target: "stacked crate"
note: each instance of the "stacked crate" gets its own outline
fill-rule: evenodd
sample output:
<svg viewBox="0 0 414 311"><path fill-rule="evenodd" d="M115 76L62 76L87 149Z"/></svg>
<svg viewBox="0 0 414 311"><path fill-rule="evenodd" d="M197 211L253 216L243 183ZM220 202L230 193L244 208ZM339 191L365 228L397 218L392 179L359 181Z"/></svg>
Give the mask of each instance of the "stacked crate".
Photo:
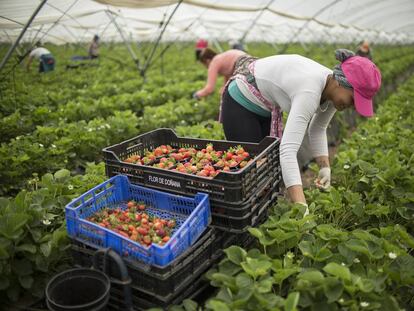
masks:
<svg viewBox="0 0 414 311"><path fill-rule="evenodd" d="M202 276L223 257L223 249L233 245L248 247L255 241L246 229L252 226L258 226L267 219L269 208L276 203L281 178L279 156L279 140L267 137L258 144L226 141L218 141L178 137L171 129L159 129L103 149L107 177L121 175L126 176L133 184L175 195L193 197L200 193L208 194L211 210L211 225L191 247L165 266L146 264L131 258L124 258L132 281L131 286L134 309L139 310L158 306L164 308L172 304L176 304L187 298L193 298L208 287L208 283ZM143 155L146 150L152 150L161 145L168 145L174 148L190 148L203 149L208 144L212 144L215 150L225 150L240 144L251 156L252 161L245 167L236 171L221 173L212 178L193 175L142 165L128 163L124 160L135 155ZM76 264L82 266L91 266L93 254L97 247L73 241L72 252ZM125 310L122 288L114 282L111 291L110 310ZM115 279L119 276L115 265L112 262L109 266L110 275Z"/></svg>

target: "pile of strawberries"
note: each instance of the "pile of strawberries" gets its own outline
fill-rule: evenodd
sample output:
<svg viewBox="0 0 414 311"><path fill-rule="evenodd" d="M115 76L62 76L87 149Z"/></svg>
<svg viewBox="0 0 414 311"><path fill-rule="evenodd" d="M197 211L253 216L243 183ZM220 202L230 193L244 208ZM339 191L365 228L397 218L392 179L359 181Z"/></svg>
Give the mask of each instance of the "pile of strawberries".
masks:
<svg viewBox="0 0 414 311"><path fill-rule="evenodd" d="M148 215L145 211L146 207L143 202L128 201L126 209L116 208L106 208L89 217L88 220L113 231L121 235L145 246L149 246L153 243L155 243L162 246L168 242L176 225L176 221L173 219L168 220Z"/></svg>
<svg viewBox="0 0 414 311"><path fill-rule="evenodd" d="M192 148L179 148L178 150L168 145L162 145L156 148L152 151L147 151L143 157L139 155L133 155L126 159L125 162L171 170L194 175L213 178L221 172L225 172L236 171L243 168L252 161L248 152L241 146L232 147L225 151L215 151L212 144L207 144L206 148L199 150Z"/></svg>

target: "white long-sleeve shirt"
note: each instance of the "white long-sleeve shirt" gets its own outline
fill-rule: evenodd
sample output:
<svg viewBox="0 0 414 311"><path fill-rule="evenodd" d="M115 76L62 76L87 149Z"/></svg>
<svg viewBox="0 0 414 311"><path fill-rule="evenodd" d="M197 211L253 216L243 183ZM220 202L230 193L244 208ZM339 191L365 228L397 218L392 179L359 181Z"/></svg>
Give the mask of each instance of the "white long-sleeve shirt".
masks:
<svg viewBox="0 0 414 311"><path fill-rule="evenodd" d="M43 55L50 54L50 51L45 48L41 47L39 47L34 49L30 52L29 56L36 59L41 59L39 58Z"/></svg>
<svg viewBox="0 0 414 311"><path fill-rule="evenodd" d="M288 112L288 116L280 146L280 157L283 179L286 187L302 184L299 167L297 160L297 154L306 133L308 135L313 157L328 156L326 129L336 110L332 103L320 105L321 95L325 87L328 75L332 74L332 70L308 58L298 55L278 55L256 60L254 68L254 74L259 91L269 102L280 107L282 111ZM260 101L252 95L242 80L237 78L236 82L241 92L252 102L269 111Z"/></svg>

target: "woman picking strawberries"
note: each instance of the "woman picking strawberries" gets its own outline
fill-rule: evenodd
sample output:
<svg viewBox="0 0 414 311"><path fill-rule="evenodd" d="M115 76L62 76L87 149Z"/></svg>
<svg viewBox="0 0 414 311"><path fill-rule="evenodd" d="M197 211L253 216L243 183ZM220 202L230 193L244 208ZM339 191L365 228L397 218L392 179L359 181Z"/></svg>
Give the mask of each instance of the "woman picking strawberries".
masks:
<svg viewBox="0 0 414 311"><path fill-rule="evenodd" d="M326 129L335 112L354 106L357 112L366 117L373 116L373 107L372 98L381 86L381 75L379 69L369 59L358 56L347 50L337 50L334 54L341 63L332 70L308 58L298 55L278 55L256 60L252 59L235 68L235 72L223 93L222 121L226 138L230 140L249 142L258 142L267 135L281 137L280 157L283 179L289 196L292 201L306 205L297 158L297 154L304 138L309 139L312 150L312 154L320 168L318 178L318 187L325 189L330 186L331 174L328 152ZM281 112L288 112L288 119L282 135Z"/></svg>

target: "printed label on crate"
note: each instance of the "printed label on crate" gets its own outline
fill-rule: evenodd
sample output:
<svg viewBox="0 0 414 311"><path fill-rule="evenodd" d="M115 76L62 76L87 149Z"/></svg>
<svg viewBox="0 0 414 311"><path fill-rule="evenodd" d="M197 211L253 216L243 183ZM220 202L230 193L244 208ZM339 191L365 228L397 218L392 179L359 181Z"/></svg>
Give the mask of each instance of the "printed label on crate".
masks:
<svg viewBox="0 0 414 311"><path fill-rule="evenodd" d="M173 189L178 189L182 188L182 185L180 180L176 180L169 177L157 175L155 175L151 173L147 173L146 175L145 173L145 183L150 185L159 186L164 186Z"/></svg>

